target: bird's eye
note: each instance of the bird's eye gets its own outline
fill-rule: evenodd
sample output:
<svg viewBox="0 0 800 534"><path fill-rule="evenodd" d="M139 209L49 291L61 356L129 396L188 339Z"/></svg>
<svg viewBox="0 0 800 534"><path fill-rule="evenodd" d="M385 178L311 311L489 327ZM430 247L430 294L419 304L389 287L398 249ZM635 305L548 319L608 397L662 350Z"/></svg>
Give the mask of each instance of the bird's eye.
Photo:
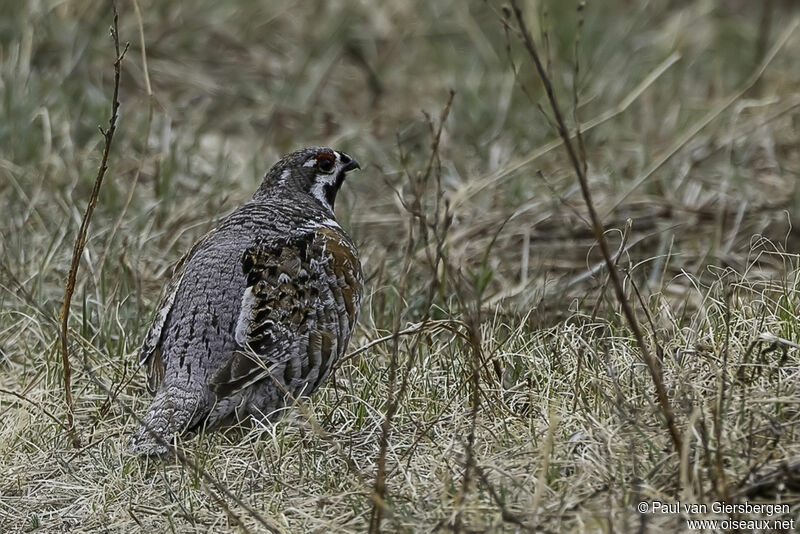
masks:
<svg viewBox="0 0 800 534"><path fill-rule="evenodd" d="M328 154L321 154L317 156L316 166L319 170L326 173L332 171L334 166L334 159L332 155Z"/></svg>

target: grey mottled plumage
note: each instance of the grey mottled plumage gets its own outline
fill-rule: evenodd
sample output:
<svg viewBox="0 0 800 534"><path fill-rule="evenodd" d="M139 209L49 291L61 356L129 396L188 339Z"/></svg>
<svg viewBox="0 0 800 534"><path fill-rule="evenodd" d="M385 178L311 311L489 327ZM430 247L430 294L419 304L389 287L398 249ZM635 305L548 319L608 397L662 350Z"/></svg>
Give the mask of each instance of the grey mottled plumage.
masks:
<svg viewBox="0 0 800 534"><path fill-rule="evenodd" d="M236 210L193 246L177 265L141 347L140 362L147 367L148 389L156 395L143 423L131 439L130 451L141 454L161 454L176 435L205 425L210 428L250 416L269 417L299 395L310 395L326 378L333 364L343 355L353 331L363 291L362 273L355 245L334 219L333 202L347 172L359 167L348 155L326 148L306 148L285 157L270 170L252 200Z"/></svg>

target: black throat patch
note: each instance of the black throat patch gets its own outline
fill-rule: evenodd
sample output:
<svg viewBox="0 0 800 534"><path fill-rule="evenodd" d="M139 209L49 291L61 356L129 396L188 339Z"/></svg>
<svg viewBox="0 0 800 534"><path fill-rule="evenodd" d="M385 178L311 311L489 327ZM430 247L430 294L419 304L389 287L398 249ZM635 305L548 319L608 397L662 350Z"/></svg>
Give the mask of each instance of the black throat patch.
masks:
<svg viewBox="0 0 800 534"><path fill-rule="evenodd" d="M341 172L337 177L334 183L325 185L323 187L325 198L332 210L334 208L334 204L337 193L343 183L345 177L345 173Z"/></svg>

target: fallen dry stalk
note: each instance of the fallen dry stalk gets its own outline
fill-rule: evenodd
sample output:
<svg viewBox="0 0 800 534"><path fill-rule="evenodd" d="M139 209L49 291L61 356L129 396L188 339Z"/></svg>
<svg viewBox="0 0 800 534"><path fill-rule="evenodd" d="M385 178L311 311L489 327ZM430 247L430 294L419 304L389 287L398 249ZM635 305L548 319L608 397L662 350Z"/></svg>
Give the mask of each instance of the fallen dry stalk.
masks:
<svg viewBox="0 0 800 534"><path fill-rule="evenodd" d="M376 346L392 340L399 336L405 336L417 333L423 331L435 332L439 330L448 330L459 336L466 337L459 329L465 327L464 323L460 321L450 319L438 320L426 320L416 323L400 331L373 340L354 350L337 362L337 367L340 367L342 363L351 359Z"/></svg>
<svg viewBox="0 0 800 534"><path fill-rule="evenodd" d="M25 401L38 409L64 430L69 430L62 421L61 421L41 404L29 398L22 393L17 392L3 388L0 388L0 393L12 396L22 401Z"/></svg>

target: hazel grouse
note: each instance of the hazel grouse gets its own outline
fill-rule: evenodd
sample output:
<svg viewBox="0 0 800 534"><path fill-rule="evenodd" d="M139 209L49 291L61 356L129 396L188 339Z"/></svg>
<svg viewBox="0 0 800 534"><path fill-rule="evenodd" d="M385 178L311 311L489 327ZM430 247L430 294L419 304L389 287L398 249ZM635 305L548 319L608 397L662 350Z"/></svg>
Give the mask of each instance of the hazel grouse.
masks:
<svg viewBox="0 0 800 534"><path fill-rule="evenodd" d="M148 388L155 396L142 424L130 440L129 448L135 454L164 454L175 436L204 426L212 428L250 417L271 417L297 397L313 393L325 380L335 362L344 354L354 329L363 292L363 279L358 253L351 239L334 218L334 201L347 173L361 167L347 154L324 147L301 149L281 159L271 168L251 200L234 211L190 249L175 268L141 347L140 361L146 368Z"/></svg>

